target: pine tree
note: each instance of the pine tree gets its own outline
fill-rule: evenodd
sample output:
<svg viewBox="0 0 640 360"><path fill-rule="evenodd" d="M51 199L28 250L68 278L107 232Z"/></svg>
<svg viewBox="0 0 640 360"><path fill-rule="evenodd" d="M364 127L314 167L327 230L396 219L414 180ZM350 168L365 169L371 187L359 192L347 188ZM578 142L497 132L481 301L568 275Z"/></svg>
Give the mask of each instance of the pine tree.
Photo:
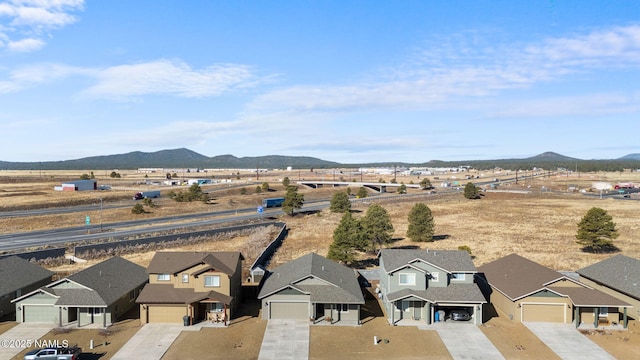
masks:
<svg viewBox="0 0 640 360"><path fill-rule="evenodd" d="M294 186L288 186L284 201L282 205L283 211L293 217L295 209L301 209L304 202L304 195L297 192L298 188Z"/></svg>
<svg viewBox="0 0 640 360"><path fill-rule="evenodd" d="M333 194L330 204L330 212L336 212L340 213L349 212L351 208L351 202L349 201L349 197L347 193L343 192L338 192Z"/></svg>
<svg viewBox="0 0 640 360"><path fill-rule="evenodd" d="M593 206L587 213L578 224L578 231L576 235L577 243L583 246L583 251L594 252L598 252L615 250L612 240L617 238L619 235L615 227L617 225L612 221L612 217L604 210Z"/></svg>
<svg viewBox="0 0 640 360"><path fill-rule="evenodd" d="M369 241L371 241L371 247L375 252L376 244L380 250L383 244L387 244L391 242L394 229L390 219L390 217L386 210L381 205L373 204L368 209L361 221L363 229Z"/></svg>
<svg viewBox="0 0 640 360"><path fill-rule="evenodd" d="M464 197L468 199L479 199L480 195L479 188L472 183L468 182L465 187L464 190Z"/></svg>
<svg viewBox="0 0 640 360"><path fill-rule="evenodd" d="M431 209L425 204L421 203L417 203L412 208L408 216L408 224L407 237L416 242L432 242L433 240L435 224Z"/></svg>
<svg viewBox="0 0 640 360"><path fill-rule="evenodd" d="M367 248L368 242L359 220L352 217L351 212L346 212L343 216L339 224L334 231L333 236L333 241L329 249L328 258L340 262L347 264L350 264L354 259L355 250L360 250L364 251Z"/></svg>
<svg viewBox="0 0 640 360"><path fill-rule="evenodd" d="M429 179L427 178L423 178L423 179L420 183L422 189L425 190L433 188L433 187Z"/></svg>

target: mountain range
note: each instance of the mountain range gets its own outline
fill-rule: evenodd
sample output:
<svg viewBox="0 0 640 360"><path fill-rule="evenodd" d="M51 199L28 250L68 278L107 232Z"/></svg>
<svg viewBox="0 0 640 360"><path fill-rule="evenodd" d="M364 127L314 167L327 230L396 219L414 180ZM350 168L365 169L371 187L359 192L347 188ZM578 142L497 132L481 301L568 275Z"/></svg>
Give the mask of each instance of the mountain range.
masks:
<svg viewBox="0 0 640 360"><path fill-rule="evenodd" d="M408 163L386 162L359 164L344 164L328 161L313 157L271 155L255 157L243 157L239 158L232 155L220 155L212 157L208 157L185 148L179 148L148 153L137 151L123 154L88 157L79 159L60 161L36 162L10 162L0 161L0 169L11 170L36 170L93 169L98 170L121 169L154 168L247 169L270 169L291 167L296 168L326 168L372 166L423 166L442 167L447 166L470 165L489 168L506 164L525 164L542 167L561 166L572 168L574 163L581 162L603 162L628 163L632 167L638 167L634 163L640 160L640 153L629 154L618 159L604 160L585 160L574 158L551 152L546 152L532 157L520 159L476 160L462 161L449 161L433 160L423 163Z"/></svg>

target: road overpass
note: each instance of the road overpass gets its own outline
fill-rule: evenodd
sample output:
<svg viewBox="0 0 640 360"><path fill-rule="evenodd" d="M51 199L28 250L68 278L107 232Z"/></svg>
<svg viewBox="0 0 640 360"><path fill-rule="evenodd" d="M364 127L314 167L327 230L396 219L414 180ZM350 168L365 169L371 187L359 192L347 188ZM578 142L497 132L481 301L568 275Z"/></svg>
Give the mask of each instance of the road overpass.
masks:
<svg viewBox="0 0 640 360"><path fill-rule="evenodd" d="M393 187L397 188L404 185L400 183L391 183L369 182L355 182L333 181L327 181L307 180L304 181L297 181L296 183L300 185L306 186L314 189L326 187L362 187L366 187L382 193L386 192L388 187ZM407 188L414 188L419 189L422 187L418 184L404 184Z"/></svg>

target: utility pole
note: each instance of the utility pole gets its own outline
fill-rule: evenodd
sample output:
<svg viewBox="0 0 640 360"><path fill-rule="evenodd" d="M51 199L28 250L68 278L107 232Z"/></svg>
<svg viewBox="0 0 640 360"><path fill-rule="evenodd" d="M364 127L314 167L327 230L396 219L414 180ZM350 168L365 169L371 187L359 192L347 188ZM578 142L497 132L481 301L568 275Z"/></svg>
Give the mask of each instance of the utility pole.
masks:
<svg viewBox="0 0 640 360"><path fill-rule="evenodd" d="M100 198L100 218L99 216L100 224L100 232L104 231L103 230L102 216L103 204L103 200L104 199Z"/></svg>

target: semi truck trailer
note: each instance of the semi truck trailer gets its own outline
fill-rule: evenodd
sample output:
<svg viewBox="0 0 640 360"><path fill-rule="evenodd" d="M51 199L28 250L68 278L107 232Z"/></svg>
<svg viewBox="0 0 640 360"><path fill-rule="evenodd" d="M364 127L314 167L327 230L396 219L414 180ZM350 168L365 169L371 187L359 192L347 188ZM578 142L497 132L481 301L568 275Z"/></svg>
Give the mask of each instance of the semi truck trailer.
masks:
<svg viewBox="0 0 640 360"><path fill-rule="evenodd" d="M139 200L147 198L159 198L160 196L160 191L143 191L145 192L140 192L136 193L133 197L134 200Z"/></svg>

